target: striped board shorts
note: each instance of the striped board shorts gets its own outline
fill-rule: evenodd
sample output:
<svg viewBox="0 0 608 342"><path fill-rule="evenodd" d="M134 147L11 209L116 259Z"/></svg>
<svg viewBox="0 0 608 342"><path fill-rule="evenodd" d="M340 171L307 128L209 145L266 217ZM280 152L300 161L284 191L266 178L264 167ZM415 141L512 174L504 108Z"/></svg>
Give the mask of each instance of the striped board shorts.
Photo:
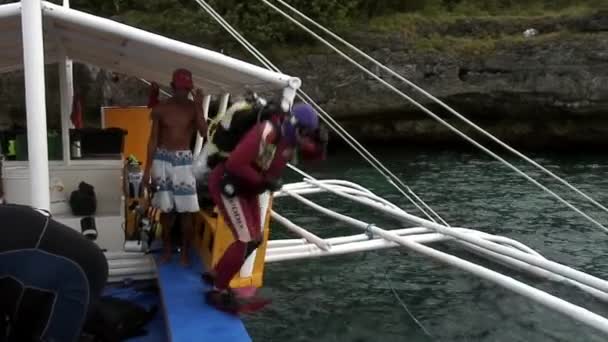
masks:
<svg viewBox="0 0 608 342"><path fill-rule="evenodd" d="M173 151L169 151L165 149L157 149L154 155L151 170L152 181L157 190L152 199L152 206L159 209L165 213L176 211L179 213L192 213L200 211L196 189L196 181L192 171L193 156L191 150Z"/></svg>

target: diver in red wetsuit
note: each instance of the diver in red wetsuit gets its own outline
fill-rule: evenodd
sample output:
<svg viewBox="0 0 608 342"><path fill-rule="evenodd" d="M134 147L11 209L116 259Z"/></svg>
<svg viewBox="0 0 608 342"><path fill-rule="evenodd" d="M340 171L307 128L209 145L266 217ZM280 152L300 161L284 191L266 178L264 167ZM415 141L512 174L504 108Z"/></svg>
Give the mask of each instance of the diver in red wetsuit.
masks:
<svg viewBox="0 0 608 342"><path fill-rule="evenodd" d="M306 104L297 104L292 107L291 115L286 117L282 122L275 119L258 123L246 133L226 161L220 163L212 170L209 179L209 190L212 198L231 229L235 240L228 248L213 270L203 276L204 280L213 285L213 289L207 293L206 299L209 304L223 311L238 313L240 307L233 292L229 288L229 282L240 269L248 256L258 247L262 240L260 204L259 194L269 191L278 191L281 186L280 177L288 162L293 158L298 147L304 159L318 159L323 149L315 138L318 134L319 123L317 114L311 106Z"/></svg>

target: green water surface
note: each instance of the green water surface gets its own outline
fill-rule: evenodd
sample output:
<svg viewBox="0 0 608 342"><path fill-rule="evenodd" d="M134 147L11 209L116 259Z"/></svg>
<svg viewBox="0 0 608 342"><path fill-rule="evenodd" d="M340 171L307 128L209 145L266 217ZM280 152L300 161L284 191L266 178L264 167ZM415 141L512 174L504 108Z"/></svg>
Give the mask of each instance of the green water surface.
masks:
<svg viewBox="0 0 608 342"><path fill-rule="evenodd" d="M404 249L391 249L381 251L270 264L266 270L264 294L275 300L269 308L244 320L254 341L573 341L607 341L608 337L590 328L497 285ZM465 152L420 151L396 149L377 154L396 174L452 225L472 228L513 238L535 249L546 257L608 280L608 235L550 196L496 161L477 153ZM608 204L608 157L604 155L581 155L534 154L534 159L579 187L603 204ZM306 168L316 177L348 179L363 185L413 213L419 214L415 208L355 154L343 153L331 156L327 163ZM608 305L572 287L525 275L479 258L465 251L452 242L431 245L436 248L499 271L608 317ZM280 213L321 236L326 237L361 233L355 229L299 206L292 199L280 199L275 207ZM329 195L315 195L316 199L325 206L388 229L407 226L360 206ZM510 160L607 225L607 216L521 160ZM405 304L432 336L427 335L402 308L391 290L387 276ZM273 225L272 238L291 238L282 227Z"/></svg>

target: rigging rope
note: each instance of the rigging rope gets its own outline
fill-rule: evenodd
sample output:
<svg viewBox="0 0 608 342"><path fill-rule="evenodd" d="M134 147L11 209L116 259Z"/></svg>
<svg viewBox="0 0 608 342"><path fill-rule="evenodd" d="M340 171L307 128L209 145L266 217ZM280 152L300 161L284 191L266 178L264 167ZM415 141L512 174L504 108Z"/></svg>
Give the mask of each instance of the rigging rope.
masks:
<svg viewBox="0 0 608 342"><path fill-rule="evenodd" d="M298 98L305 102L312 104L318 111L322 120L331 128L342 138L369 163L386 178L388 182L394 185L390 178L392 176L412 193L414 192L403 184L400 179L393 174L376 159L366 150L351 136L326 112L313 100L307 94L300 90L302 94L298 94ZM277 72L282 72L237 31L218 14L212 7L202 0L196 1L225 29L255 57L266 67ZM428 218L434 222L437 222L410 197L404 193L402 189L397 188L400 192L424 214ZM390 176L378 169L370 159L370 158L380 165ZM447 222L431 209L431 212L443 223L448 226ZM360 152L357 147L353 146L353 142L360 147L364 153ZM427 204L422 202L425 207L430 208ZM352 142L348 140L352 138Z"/></svg>
<svg viewBox="0 0 608 342"><path fill-rule="evenodd" d="M429 214L413 199L404 191L395 184L396 181L399 184L425 207L446 226L450 226L447 222L429 206L395 175L378 160L342 127L309 96L303 90L299 90L298 97L303 101L309 103L315 107L319 113L322 120L342 138L373 167L386 178L388 182L392 185L402 194L419 210L428 218L435 223L437 221ZM255 57L266 67L277 72L282 72L271 62L226 21L209 5L203 0L196 0L202 8L225 29Z"/></svg>
<svg viewBox="0 0 608 342"><path fill-rule="evenodd" d="M608 228L570 203L554 192L534 179L487 148L465 134L444 120L415 100L369 70L334 46L326 40L267 0L260 0L286 18L307 32L340 55L361 70L400 96L404 98L464 139L496 159L552 196L603 230L608 232Z"/></svg>
<svg viewBox="0 0 608 342"><path fill-rule="evenodd" d="M429 338L434 339L434 338L422 324L412 313L408 308L399 295L396 291L388 274L388 269L384 274L388 284L393 294L404 310L421 329Z"/></svg>
<svg viewBox="0 0 608 342"><path fill-rule="evenodd" d="M382 69L434 101L454 115L478 131L494 141L506 149L533 165L583 197L599 208L608 213L608 208L607 208L585 193L570 183L555 174L527 156L505 143L470 120L439 99L423 89L397 72L381 63L375 59L330 30L315 21L283 0L275 0L301 17L362 56Z"/></svg>

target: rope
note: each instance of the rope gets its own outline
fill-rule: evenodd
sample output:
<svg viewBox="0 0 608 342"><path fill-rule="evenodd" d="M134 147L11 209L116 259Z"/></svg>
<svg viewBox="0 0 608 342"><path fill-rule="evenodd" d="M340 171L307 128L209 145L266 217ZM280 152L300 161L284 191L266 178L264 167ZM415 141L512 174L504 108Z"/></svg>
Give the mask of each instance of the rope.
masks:
<svg viewBox="0 0 608 342"><path fill-rule="evenodd" d="M454 115L503 147L538 168L564 185L565 185L604 211L608 213L608 208L607 208L586 194L570 183L556 175L549 170L510 146L474 123L445 103L392 69L386 66L353 45L344 39L315 21L284 1L285 0L275 0L326 33L335 39L342 43L382 69L434 101Z"/></svg>
<svg viewBox="0 0 608 342"><path fill-rule="evenodd" d="M320 114L321 119L329 126L334 129L338 135L346 141L348 145L361 155L363 159L369 163L374 169L384 176L388 183L395 187L399 192L415 205L418 210L425 214L431 221L436 222L433 218L408 195L403 191L403 187L409 190L409 192L415 195L411 189L405 184L366 149L353 137L334 119L309 96L302 91L302 95L298 94L298 97L304 101L313 105ZM448 226L447 222L438 214L431 210L438 219L447 226ZM420 197L415 196L425 207L430 208ZM401 188L394 183L401 185Z"/></svg>
<svg viewBox="0 0 608 342"><path fill-rule="evenodd" d="M396 291L388 275L388 269L384 274L386 278L388 284L393 294L404 310L421 329L429 338L434 338L408 308ZM373 223L369 223L364 230L364 231L370 241L374 238L373 228L377 228ZM310 176L303 171L292 165L288 164L291 169L305 177L315 180L312 176ZM287 192L288 196L291 193Z"/></svg>
<svg viewBox="0 0 608 342"><path fill-rule="evenodd" d="M300 90L298 96L302 101L309 103L315 107L320 114L321 119L342 138L374 168L385 177L390 184L394 186L419 210L428 218L432 221L436 222L434 218L429 214L391 180L391 177L409 192L414 195L413 191L408 187L360 144L311 98L304 92ZM240 43L267 68L279 72L281 70L271 62L228 23L209 5L203 0L196 0L199 5L209 14ZM442 222L446 225L448 225L446 221L429 207L419 196L414 196ZM378 163L378 167L373 163Z"/></svg>
<svg viewBox="0 0 608 342"><path fill-rule="evenodd" d="M455 133L482 150L537 186L557 199L562 203L578 213L585 218L603 230L608 232L608 228L570 203L557 194L502 158L462 132L410 97L369 70L341 51L304 25L277 7L266 0L261 1L298 26L346 59L358 68L387 87L400 96L404 98L445 126Z"/></svg>
<svg viewBox="0 0 608 342"><path fill-rule="evenodd" d="M298 94L300 99L311 104L319 111L321 119L332 128L356 151L378 171L385 176L391 184L389 177L375 166L373 162L354 146L348 139L349 137L386 171L394 178L405 187L401 180L393 174L376 159L366 150L351 136L326 112L315 102L308 95L301 91L305 98ZM196 1L225 29L255 57L265 66L270 69L278 72L282 72L237 31L233 28L209 5L203 0ZM436 221L410 197L404 193L404 196L412 203L428 218L435 223ZM442 222L446 223L439 215L435 213ZM401 189L397 189L403 193ZM427 207L426 203L422 203Z"/></svg>
<svg viewBox="0 0 608 342"><path fill-rule="evenodd" d="M412 313L400 297L393 286L390 278L387 270L384 274L388 284L393 294L404 310L421 329L425 334L427 336L432 339L435 339L422 324Z"/></svg>

